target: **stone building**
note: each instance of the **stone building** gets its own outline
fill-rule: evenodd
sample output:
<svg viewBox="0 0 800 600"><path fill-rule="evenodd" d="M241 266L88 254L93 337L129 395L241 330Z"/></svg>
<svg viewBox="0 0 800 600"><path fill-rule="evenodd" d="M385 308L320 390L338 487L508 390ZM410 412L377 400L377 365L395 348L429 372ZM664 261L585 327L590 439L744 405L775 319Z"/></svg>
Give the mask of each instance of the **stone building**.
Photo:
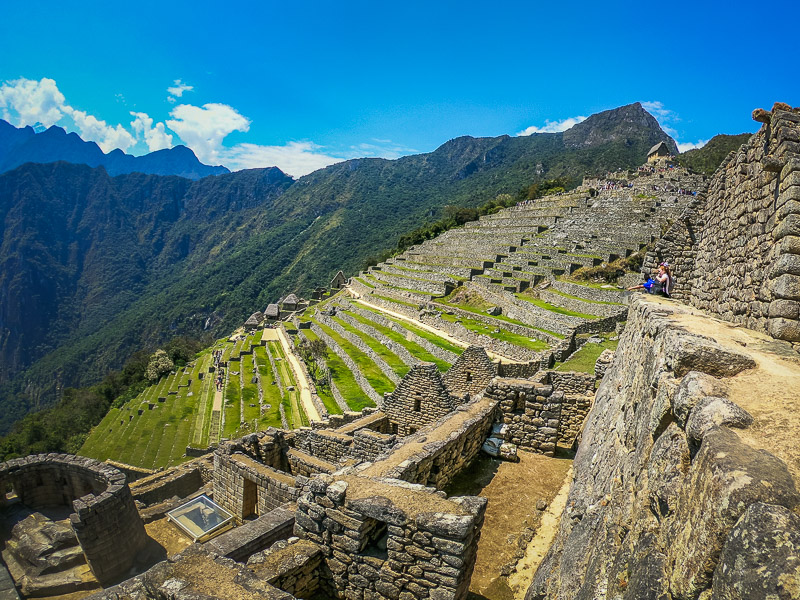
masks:
<svg viewBox="0 0 800 600"><path fill-rule="evenodd" d="M413 434L422 427L451 412L461 402L449 392L436 365L432 363L421 363L412 368L392 393L385 395L382 408L392 425L392 432L402 436Z"/></svg>
<svg viewBox="0 0 800 600"><path fill-rule="evenodd" d="M279 304L275 303L270 303L266 308L264 312L265 319L273 321L280 319L280 308Z"/></svg>
<svg viewBox="0 0 800 600"><path fill-rule="evenodd" d="M282 310L290 312L300 309L301 301L293 292L281 300L280 304Z"/></svg>
<svg viewBox="0 0 800 600"><path fill-rule="evenodd" d="M339 270L331 281L329 287L331 291L338 290L342 288L346 285L347 280L341 270Z"/></svg>
<svg viewBox="0 0 800 600"><path fill-rule="evenodd" d="M445 386L452 394L462 399L471 397L478 393L482 392L497 373L497 365L491 361L484 348L479 346L469 346L459 357L451 367L442 377Z"/></svg>
<svg viewBox="0 0 800 600"><path fill-rule="evenodd" d="M662 141L655 145L648 151L647 158L647 162L654 162L662 158L670 156L671 152L668 147L666 143Z"/></svg>

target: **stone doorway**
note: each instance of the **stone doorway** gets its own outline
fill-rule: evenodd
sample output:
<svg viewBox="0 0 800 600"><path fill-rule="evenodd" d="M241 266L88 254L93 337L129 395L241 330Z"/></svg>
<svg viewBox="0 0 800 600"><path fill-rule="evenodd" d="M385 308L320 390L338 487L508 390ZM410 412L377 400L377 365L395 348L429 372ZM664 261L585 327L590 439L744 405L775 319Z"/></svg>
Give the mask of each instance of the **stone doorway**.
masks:
<svg viewBox="0 0 800 600"><path fill-rule="evenodd" d="M255 482L245 478L244 480L243 489L242 518L246 518L252 515L258 518L258 490Z"/></svg>

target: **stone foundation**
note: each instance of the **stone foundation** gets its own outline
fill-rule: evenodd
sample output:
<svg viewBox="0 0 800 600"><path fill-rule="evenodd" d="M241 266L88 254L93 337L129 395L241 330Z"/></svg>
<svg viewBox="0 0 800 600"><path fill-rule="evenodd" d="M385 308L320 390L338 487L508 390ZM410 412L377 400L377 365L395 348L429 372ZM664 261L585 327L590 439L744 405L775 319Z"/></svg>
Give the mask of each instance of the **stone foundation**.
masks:
<svg viewBox="0 0 800 600"><path fill-rule="evenodd" d="M69 518L93 575L102 583L112 582L128 572L147 540L143 522L138 513L124 474L115 468L87 458L60 454L41 454L13 460L0 464L0 490L4 491L10 486L23 504L34 509L66 505L72 505L75 511ZM0 500L0 506L7 501L4 493Z"/></svg>

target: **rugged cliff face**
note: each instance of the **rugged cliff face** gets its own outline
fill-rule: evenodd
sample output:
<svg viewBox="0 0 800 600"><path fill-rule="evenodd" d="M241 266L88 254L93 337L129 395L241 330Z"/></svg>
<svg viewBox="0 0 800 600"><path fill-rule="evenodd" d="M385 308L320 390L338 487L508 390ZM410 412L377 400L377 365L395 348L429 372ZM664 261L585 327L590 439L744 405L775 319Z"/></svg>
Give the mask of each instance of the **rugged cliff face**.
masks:
<svg viewBox="0 0 800 600"><path fill-rule="evenodd" d="M556 539L538 570L526 599L580 599L799 598L800 589L800 500L794 480L800 473L800 459L791 431L797 431L800 361L788 343L775 341L762 334L735 327L671 301L638 296L633 299L628 322L612 367L607 372L586 422L582 440L574 462L574 478Z"/></svg>

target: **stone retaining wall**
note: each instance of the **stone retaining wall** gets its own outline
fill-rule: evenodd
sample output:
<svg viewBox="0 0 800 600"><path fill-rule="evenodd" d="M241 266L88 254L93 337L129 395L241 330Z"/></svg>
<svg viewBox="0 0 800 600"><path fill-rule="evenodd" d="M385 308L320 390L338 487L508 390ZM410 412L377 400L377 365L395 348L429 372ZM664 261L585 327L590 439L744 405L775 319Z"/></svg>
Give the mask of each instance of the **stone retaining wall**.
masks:
<svg viewBox="0 0 800 600"><path fill-rule="evenodd" d="M392 434L385 434L367 429L363 429L356 432L353 437L353 445L351 451L351 455L356 458L365 461L372 462L379 456L390 450L396 442L397 436Z"/></svg>
<svg viewBox="0 0 800 600"><path fill-rule="evenodd" d="M359 336L347 330L334 320L323 313L318 312L316 318L318 322L330 328L370 358L386 377L396 385L401 381L399 377L389 365Z"/></svg>
<svg viewBox="0 0 800 600"><path fill-rule="evenodd" d="M348 310L356 313L396 332L424 349L438 359L446 362L452 365L458 359L457 355L421 337L388 318L384 316L358 307L352 304L348 303ZM413 317L416 320L419 316L418 311ZM374 298L370 298L371 303Z"/></svg>
<svg viewBox="0 0 800 600"><path fill-rule="evenodd" d="M0 508L6 503L5 490L10 486L24 505L34 509L64 505L71 506L75 512L70 515L70 522L93 574L102 583L111 582L127 573L145 546L148 537L123 473L112 467L88 458L61 454L41 454L11 460L0 465Z"/></svg>
<svg viewBox="0 0 800 600"><path fill-rule="evenodd" d="M486 390L485 395L498 401L504 423L507 427L504 439L522 448L529 449L553 457L558 442L562 403L564 398L563 392L555 392L552 386L526 380L497 378Z"/></svg>
<svg viewBox="0 0 800 600"><path fill-rule="evenodd" d="M729 329L687 307L642 296L632 299L628 322L611 366L598 389L573 465L573 478L558 532L526 595L527 599L616 597L729 598L781 597L787 581L797 582L797 558L800 547L800 521L796 514L800 500L792 474L784 462L760 446L764 435L746 430L754 419L728 397L739 379L733 376L759 365L746 347L729 339L758 339L752 334L733 335ZM607 524L625 524L625 536L609 535ZM781 362L789 344L774 344L774 361ZM728 332L717 342L708 335L714 326Z"/></svg>
<svg viewBox="0 0 800 600"><path fill-rule="evenodd" d="M338 466L323 459L317 456L313 456L305 452L301 452L296 449L290 449L288 453L288 458L292 475L301 475L307 477L322 473L332 473L337 470Z"/></svg>
<svg viewBox="0 0 800 600"><path fill-rule="evenodd" d="M354 378L364 392L376 405L380 407L383 401L382 397L375 391L363 375L359 368L353 360L341 346L316 323L312 323L311 328L312 332L324 341L330 350L339 356L345 364L350 370Z"/></svg>
<svg viewBox="0 0 800 600"><path fill-rule="evenodd" d="M209 456L181 464L166 470L136 481L130 487L133 498L147 506L175 497L184 498L198 491L202 486L213 478L213 458Z"/></svg>

